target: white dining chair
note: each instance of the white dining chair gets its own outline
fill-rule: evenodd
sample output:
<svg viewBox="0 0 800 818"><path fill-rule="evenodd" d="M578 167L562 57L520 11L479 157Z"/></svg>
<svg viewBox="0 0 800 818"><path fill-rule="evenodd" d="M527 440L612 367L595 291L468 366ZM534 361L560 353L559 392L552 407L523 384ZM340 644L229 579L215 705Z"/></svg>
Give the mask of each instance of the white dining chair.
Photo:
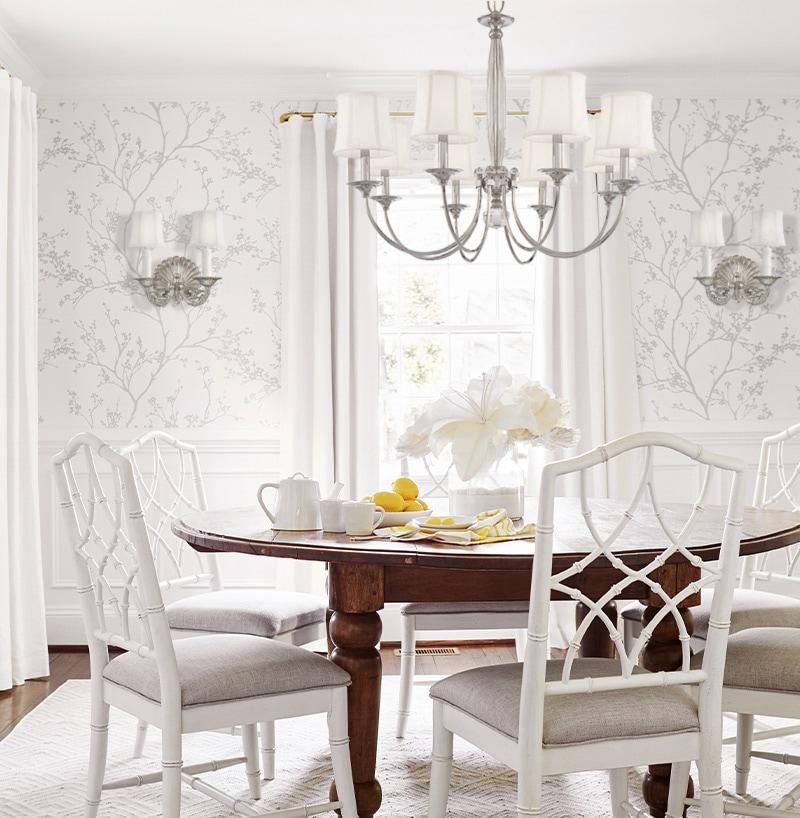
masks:
<svg viewBox="0 0 800 818"><path fill-rule="evenodd" d="M196 447L162 431L150 431L120 449L131 461L161 582L161 589L165 594L173 589L207 586L210 590L170 602L165 610L174 638L193 637L206 634L241 633L264 637L295 645L302 645L325 637L327 600L311 594L265 589L225 589L216 554L201 554L171 532L171 524L186 512L207 510L207 502L203 476ZM259 725L263 775L267 781L275 776L275 726L267 722ZM133 757L142 757L148 725L142 720L137 731Z"/></svg>
<svg viewBox="0 0 800 818"><path fill-rule="evenodd" d="M735 768L735 793L743 797L748 795L748 782L752 757L786 765L800 766L800 757L794 754L752 750L753 717L762 716L800 720L800 628L764 628L746 629L729 637L725 668L722 704L724 711L737 714L738 726ZM787 818L798 815L798 802L800 798L800 784L796 784L775 806L765 806L760 799L754 802L729 799L726 803L726 813L759 818ZM693 665L699 665L703 660L702 652L693 659ZM687 804L692 805L694 801L687 799Z"/></svg>
<svg viewBox="0 0 800 818"><path fill-rule="evenodd" d="M417 631L493 630L498 629L517 630L526 628L528 616L528 600L507 602L421 602L404 604L400 609L402 623L400 657L399 703L396 724L396 737L405 738L413 697L413 690L416 668L416 653ZM425 460L425 466L433 482L433 489L422 495L425 499L437 488L444 491L446 476L438 480ZM408 458L401 458L401 472L403 476L408 476Z"/></svg>
<svg viewBox="0 0 800 818"><path fill-rule="evenodd" d="M517 817L543 815L542 776L609 768L613 818L646 815L628 802L628 767L672 763L673 777L667 815L682 816L688 762L699 759L703 818L721 818L723 811L721 783L721 709L722 677L743 514L743 461L706 452L699 445L665 433L647 432L625 437L577 457L546 465L542 471L525 661L469 670L439 681L432 688L434 730L428 818L445 818L453 760L454 733L518 772ZM721 537L720 561L672 597L659 582L658 570L667 562L687 561L699 569L702 561L687 548L708 496L714 470L726 472L731 478L731 493ZM592 519L592 502L586 497L587 471L634 449L644 451L643 474L633 500L619 520L602 525ZM673 515L661 509L654 484L653 455L657 448L666 448L706 466L701 494L678 532L669 525ZM554 530L554 499L561 477L579 474L583 517L594 547L586 554L577 553L570 567L553 573L553 539L576 534ZM602 609L633 583L643 583L663 605L628 652L622 635ZM581 601L588 610L563 660L548 660L548 630L551 593ZM653 674L639 667L636 662L657 626L668 616L675 620L682 647L681 669ZM702 668L692 668L688 634L679 606L703 588L717 585ZM634 569L620 559L617 550L642 546L635 533L624 534L632 519L663 531L663 543L648 541L646 546L659 552L645 567ZM607 561L618 572L619 580L598 600L590 599L570 582L596 560ZM582 636L596 619L602 622L618 650L618 659L579 659Z"/></svg>
<svg viewBox="0 0 800 818"><path fill-rule="evenodd" d="M347 732L347 692L350 676L327 659L289 644L246 634L225 634L173 640L131 461L90 433L75 436L52 460L65 537L74 555L78 590L90 654L91 678L91 736L85 816L97 816L103 791L161 782L164 817L178 818L181 810L181 786L183 782L241 815L298 818L340 809L344 818L357 818ZM261 798L261 779L256 724L316 713L327 713L333 767L339 801L266 812L228 794L200 777L200 773L244 763L251 799ZM162 748L161 771L104 782L111 705L160 728ZM245 755L183 767L182 752L183 734L229 727L243 724ZM109 647L122 648L127 652L109 661ZM104 468L105 487L96 466L98 460Z"/></svg>
<svg viewBox="0 0 800 818"><path fill-rule="evenodd" d="M800 546L793 546L776 553L741 558L740 565L741 576L739 586L734 593L731 621L731 633L758 627L789 627L800 628L800 598L786 593L786 589L794 589L795 594L800 594ZM789 510L800 511L800 499L793 493L800 478L800 463L792 469L787 468L784 446L787 442L800 436L800 423L762 441L753 502L754 508L770 508L780 506ZM703 649L708 627L713 593L709 588L701 597L700 604L692 609L694 622L693 647L698 651ZM627 646L632 645L641 630L644 605L637 602L626 606L622 612ZM775 591L756 587L757 583L772 583ZM780 568L772 565L777 560L784 560Z"/></svg>

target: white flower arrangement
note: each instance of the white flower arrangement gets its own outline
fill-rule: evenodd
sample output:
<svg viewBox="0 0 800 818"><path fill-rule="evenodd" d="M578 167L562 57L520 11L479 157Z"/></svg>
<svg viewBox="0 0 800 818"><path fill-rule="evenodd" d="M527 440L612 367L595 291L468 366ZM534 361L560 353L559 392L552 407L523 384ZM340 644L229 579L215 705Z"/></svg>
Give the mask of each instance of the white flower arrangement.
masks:
<svg viewBox="0 0 800 818"><path fill-rule="evenodd" d="M568 402L558 398L546 387L523 376L512 376L503 366L496 366L470 382L464 391L449 388L423 409L399 439L396 448L398 454L421 458L432 453L439 458L449 447L452 462L460 479L466 483L482 469L498 461L514 443L524 443L535 446L566 447L574 445L579 439L579 431L566 425L570 410Z"/></svg>

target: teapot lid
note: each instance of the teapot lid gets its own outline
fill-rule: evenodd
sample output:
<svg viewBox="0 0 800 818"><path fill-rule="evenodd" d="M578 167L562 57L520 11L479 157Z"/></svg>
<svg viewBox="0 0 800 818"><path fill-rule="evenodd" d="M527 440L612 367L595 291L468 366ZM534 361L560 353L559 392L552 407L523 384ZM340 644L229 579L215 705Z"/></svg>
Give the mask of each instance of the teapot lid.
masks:
<svg viewBox="0 0 800 818"><path fill-rule="evenodd" d="M317 482L308 477L299 471L294 473L291 477L285 478L280 482L291 481L298 481Z"/></svg>

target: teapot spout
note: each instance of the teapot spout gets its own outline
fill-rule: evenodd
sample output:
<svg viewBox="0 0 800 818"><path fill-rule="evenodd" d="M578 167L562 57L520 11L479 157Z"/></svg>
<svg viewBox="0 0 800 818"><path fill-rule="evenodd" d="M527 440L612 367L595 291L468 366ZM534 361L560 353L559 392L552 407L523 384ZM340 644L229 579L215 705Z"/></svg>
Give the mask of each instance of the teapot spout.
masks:
<svg viewBox="0 0 800 818"><path fill-rule="evenodd" d="M326 499L334 500L338 498L344 486L342 482L337 481L333 486L327 498Z"/></svg>

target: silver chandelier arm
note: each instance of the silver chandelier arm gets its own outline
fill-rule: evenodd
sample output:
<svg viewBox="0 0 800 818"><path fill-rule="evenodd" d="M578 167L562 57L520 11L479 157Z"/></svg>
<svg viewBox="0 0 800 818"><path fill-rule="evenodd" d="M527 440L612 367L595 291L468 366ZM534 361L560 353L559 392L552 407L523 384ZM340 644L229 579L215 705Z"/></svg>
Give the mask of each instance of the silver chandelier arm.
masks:
<svg viewBox="0 0 800 818"><path fill-rule="evenodd" d="M482 187L478 187L478 199L472 225L468 236L464 239L458 235L457 224L453 221L447 198L445 184L441 185L444 210L447 224L449 230L459 248L460 255L466 261L471 263L476 260L484 245L488 234L489 225L488 218L486 218L483 233L477 247L471 249L464 246L465 241L469 240L474 230L474 225L481 214L482 196L483 192Z"/></svg>
<svg viewBox="0 0 800 818"><path fill-rule="evenodd" d="M391 246L411 256L421 260L429 260L436 261L444 259L460 251L461 247L458 241L454 241L449 244L435 250L425 251L412 250L399 239L393 228L389 217L388 208L384 208L384 217L388 233L379 225L372 212L369 198L365 197L365 205L369 221L381 238ZM477 227L481 210L482 198L480 189L474 216L470 224L460 238L462 243L469 240Z"/></svg>
<svg viewBox="0 0 800 818"><path fill-rule="evenodd" d="M569 259L578 257L596 249L606 242L618 227L622 217L625 199L624 195L619 195L620 204L615 218L612 224L608 228L611 214L611 203L606 204L606 214L602 225L595 239L582 248L570 251L560 251L549 248L538 242L527 232L516 209L514 192L512 189L512 207L516 224L523 236L534 247L548 257L559 259ZM509 215L505 201L503 201L503 211L507 220Z"/></svg>
<svg viewBox="0 0 800 818"><path fill-rule="evenodd" d="M507 240L511 240L518 248L526 252L531 252L535 255L549 237L554 227L559 205L559 187L554 190L554 203L550 211L546 230L544 226L546 217L539 215L539 234L537 238L533 239L522 224L521 219L516 208L516 188L511 188L512 207L516 223L523 236L530 244L526 245L516 237L510 226L509 215L504 207L504 213L506 221L506 229L508 233Z"/></svg>
<svg viewBox="0 0 800 818"><path fill-rule="evenodd" d="M508 246L513 258L519 263L525 265L532 263L538 254L538 249L534 249L524 246L516 237L507 223L504 228L504 233ZM537 242L540 246L545 239L545 234L544 217L540 215L540 225L539 234ZM532 254L527 258L521 258L514 246ZM553 219L551 210L551 216L550 223L547 229L547 234L552 229Z"/></svg>

